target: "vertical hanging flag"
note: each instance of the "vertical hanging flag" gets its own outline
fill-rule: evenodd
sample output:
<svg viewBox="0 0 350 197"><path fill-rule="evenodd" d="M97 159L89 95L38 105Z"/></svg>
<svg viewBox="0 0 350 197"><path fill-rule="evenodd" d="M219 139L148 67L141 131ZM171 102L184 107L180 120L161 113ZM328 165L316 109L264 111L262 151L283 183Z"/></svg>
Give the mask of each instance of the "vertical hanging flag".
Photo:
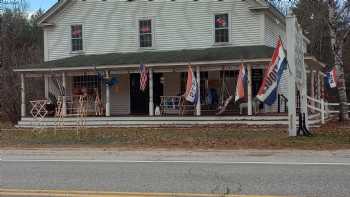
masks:
<svg viewBox="0 0 350 197"><path fill-rule="evenodd" d="M257 97L260 101L266 104L271 105L276 101L277 95L277 91L280 79L281 79L283 72L288 64L287 59L282 43L281 39L279 38L275 49L273 54L271 63L269 65L266 69L265 75L264 77L261 85L258 92Z"/></svg>
<svg viewBox="0 0 350 197"><path fill-rule="evenodd" d="M326 79L328 87L333 88L337 87L336 78L336 67L334 67L331 71L327 72L326 77Z"/></svg>
<svg viewBox="0 0 350 197"><path fill-rule="evenodd" d="M237 102L239 99L244 98L245 94L245 87L247 83L247 79L248 80L246 67L242 64L240 66L239 75L238 75L236 88L235 101Z"/></svg>
<svg viewBox="0 0 350 197"><path fill-rule="evenodd" d="M192 70L191 66L189 66L187 77L187 81L185 97L186 100L192 103L196 103L198 99L198 85L196 79Z"/></svg>
<svg viewBox="0 0 350 197"><path fill-rule="evenodd" d="M148 77L148 72L146 67L144 66L146 65L141 64L140 67L140 71L139 69L140 75L140 89L141 91L145 91L146 87L147 87Z"/></svg>

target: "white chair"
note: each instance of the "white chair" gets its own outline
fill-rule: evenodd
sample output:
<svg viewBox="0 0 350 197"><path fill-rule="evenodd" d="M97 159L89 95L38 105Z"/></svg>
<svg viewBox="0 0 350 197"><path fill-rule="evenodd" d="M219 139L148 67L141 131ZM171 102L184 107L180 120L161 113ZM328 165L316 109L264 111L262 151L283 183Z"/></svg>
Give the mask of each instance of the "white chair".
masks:
<svg viewBox="0 0 350 197"><path fill-rule="evenodd" d="M259 107L260 101L256 100L258 99L253 99L252 101L252 105L253 113L256 114L259 112ZM239 106L240 110L240 115L242 115L244 109L247 109L248 111L248 103L246 102L242 103L241 102Z"/></svg>

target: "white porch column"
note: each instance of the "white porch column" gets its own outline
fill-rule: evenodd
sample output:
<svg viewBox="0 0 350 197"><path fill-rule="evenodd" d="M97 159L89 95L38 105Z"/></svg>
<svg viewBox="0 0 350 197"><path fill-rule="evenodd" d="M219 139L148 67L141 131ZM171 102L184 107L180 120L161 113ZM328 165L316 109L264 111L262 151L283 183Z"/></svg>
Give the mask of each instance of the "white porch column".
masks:
<svg viewBox="0 0 350 197"><path fill-rule="evenodd" d="M253 115L252 110L252 106L253 108L252 103L252 65L250 64L249 63L247 68L248 72L248 88L247 92L248 96L248 104L247 108L248 114L249 116Z"/></svg>
<svg viewBox="0 0 350 197"><path fill-rule="evenodd" d="M48 101L49 97L49 75L44 74L46 75L44 75L44 79L45 93L45 97Z"/></svg>
<svg viewBox="0 0 350 197"><path fill-rule="evenodd" d="M315 98L315 83L314 85L315 81L315 75L316 71L312 70L311 71L311 84L310 82L311 86L311 95L309 95L313 98ZM310 102L311 106L315 107L315 103L312 99ZM313 112L315 112L315 110L313 109L310 110Z"/></svg>
<svg viewBox="0 0 350 197"><path fill-rule="evenodd" d="M321 77L319 77L323 75L319 72L321 71L318 71L317 78L317 99L320 100L321 98Z"/></svg>
<svg viewBox="0 0 350 197"><path fill-rule="evenodd" d="M62 74L62 84L64 93L62 102L62 106L63 116L66 116L67 114L67 106L66 99L67 93L66 88L67 90L66 78L66 74L64 71Z"/></svg>
<svg viewBox="0 0 350 197"><path fill-rule="evenodd" d="M198 86L198 100L196 106L196 115L199 116L201 115L201 99L200 84L200 67L198 66L196 66L196 78Z"/></svg>
<svg viewBox="0 0 350 197"><path fill-rule="evenodd" d="M26 108L25 93L25 80L24 75L22 72L20 76L21 76L21 116L24 117L26 116Z"/></svg>
<svg viewBox="0 0 350 197"><path fill-rule="evenodd" d="M107 117L111 116L110 111L110 87L108 83L106 83L106 104L105 109L106 107L106 114L105 112L106 117ZM110 79L110 74L108 70L106 72L106 77L109 81Z"/></svg>
<svg viewBox="0 0 350 197"><path fill-rule="evenodd" d="M154 116L154 105L153 90L153 69L151 68L149 68L149 116Z"/></svg>
<svg viewBox="0 0 350 197"><path fill-rule="evenodd" d="M292 13L288 13L288 15L286 19L286 30L287 46L287 50L288 52L287 57L289 64L288 86L288 120L289 124L288 128L289 136L297 136L296 119L296 78L295 80L296 74L296 65L295 67L296 62L295 58L296 56L295 52L296 44L296 38L295 34L296 34L295 26L296 22L296 18Z"/></svg>

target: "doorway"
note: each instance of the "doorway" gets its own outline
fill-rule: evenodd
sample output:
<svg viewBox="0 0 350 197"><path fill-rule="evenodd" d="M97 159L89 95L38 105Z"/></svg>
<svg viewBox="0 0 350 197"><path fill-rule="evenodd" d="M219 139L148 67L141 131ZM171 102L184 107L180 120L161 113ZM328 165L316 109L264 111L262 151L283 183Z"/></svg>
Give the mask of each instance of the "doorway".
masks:
<svg viewBox="0 0 350 197"><path fill-rule="evenodd" d="M149 84L147 84L147 87L144 92L140 90L140 74L138 73L133 73L131 74L130 75L130 109L131 115L148 115L149 113ZM154 106L156 106L160 104L160 96L163 96L163 92L162 73L153 73L153 94Z"/></svg>

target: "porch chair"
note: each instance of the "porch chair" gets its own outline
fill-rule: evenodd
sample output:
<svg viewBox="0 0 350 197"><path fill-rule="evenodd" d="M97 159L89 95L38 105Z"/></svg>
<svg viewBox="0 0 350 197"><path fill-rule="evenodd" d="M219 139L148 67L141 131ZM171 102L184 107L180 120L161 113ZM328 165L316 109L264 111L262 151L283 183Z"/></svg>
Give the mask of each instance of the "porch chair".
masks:
<svg viewBox="0 0 350 197"><path fill-rule="evenodd" d="M259 111L259 107L260 101L258 99L254 98L253 100L252 98L252 104L253 114L257 114ZM247 101L239 104L240 111L240 115L242 115L244 109L248 110L248 103Z"/></svg>

